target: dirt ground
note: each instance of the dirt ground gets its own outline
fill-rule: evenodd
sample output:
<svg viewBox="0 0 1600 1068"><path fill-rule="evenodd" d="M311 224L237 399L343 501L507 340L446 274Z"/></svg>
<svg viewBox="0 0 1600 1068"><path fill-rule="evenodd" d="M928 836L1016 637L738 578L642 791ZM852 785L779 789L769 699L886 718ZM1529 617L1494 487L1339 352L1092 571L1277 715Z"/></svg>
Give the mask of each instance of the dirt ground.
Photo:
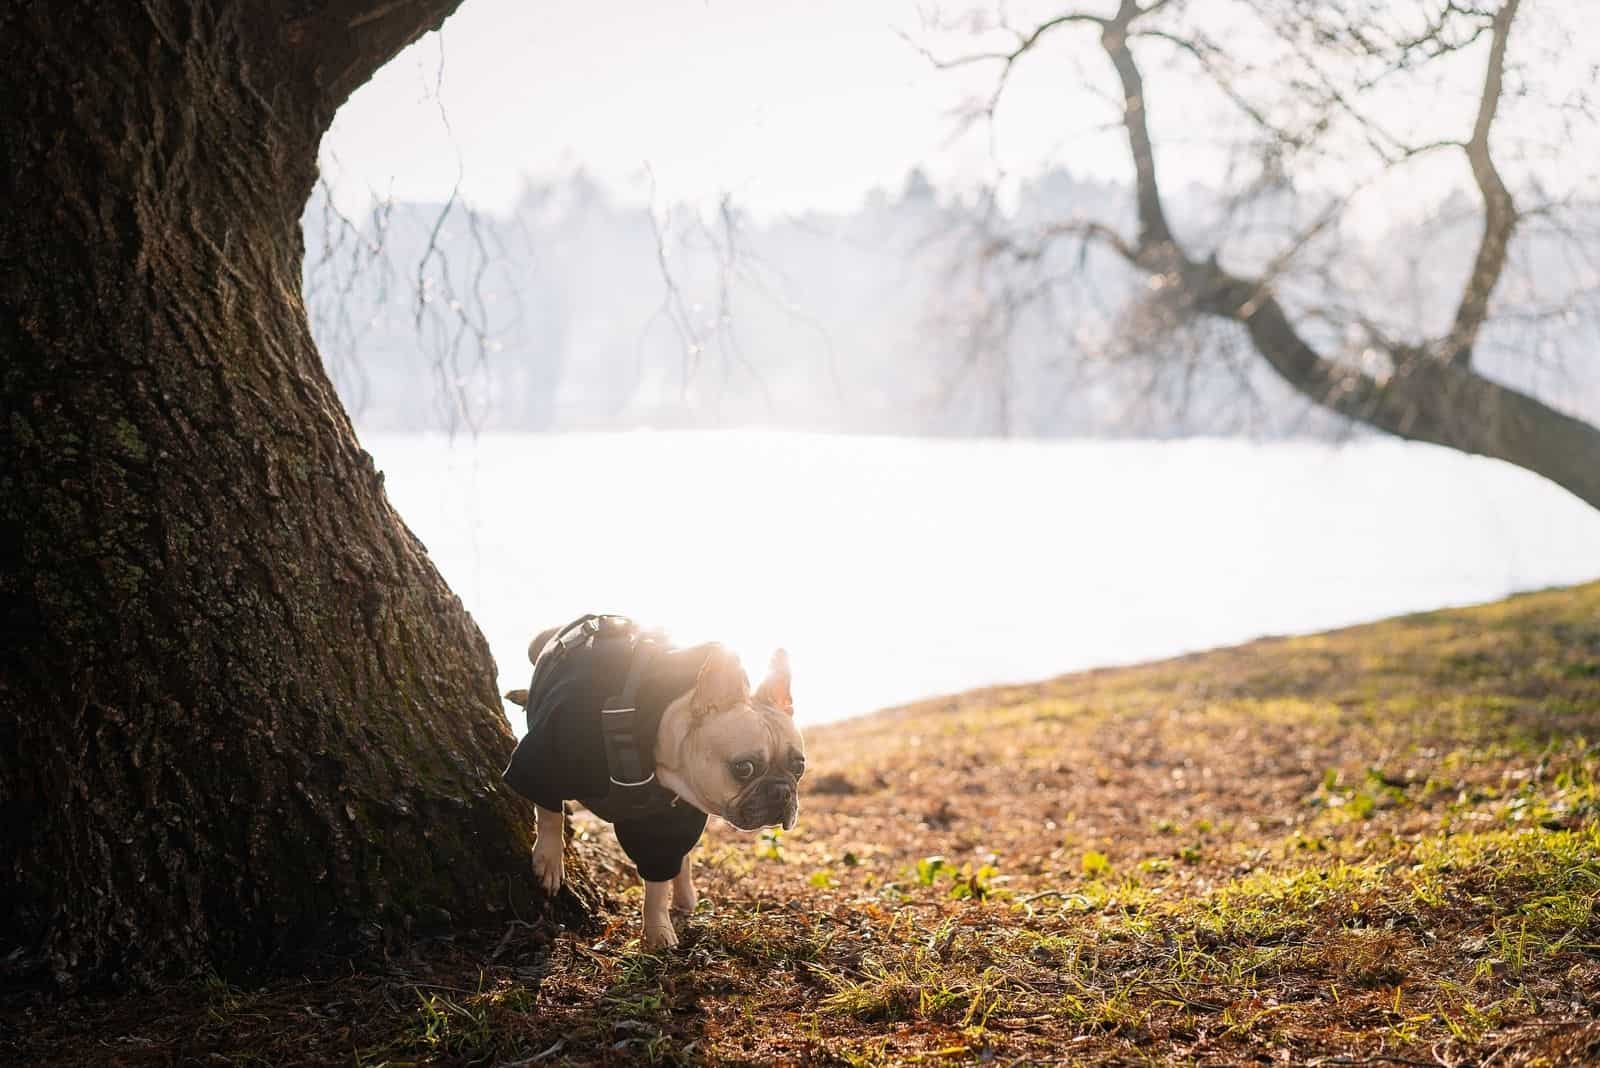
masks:
<svg viewBox="0 0 1600 1068"><path fill-rule="evenodd" d="M697 861L703 900L676 951L649 956L638 946L638 892L606 829L580 821L579 852L600 864L617 906L583 930L539 919L415 944L381 961L328 959L315 973L245 987L215 979L132 996L63 999L11 988L0 997L0 1059L36 1064L427 1064L824 1063L1502 1065L1600 1064L1600 583L1302 638L1269 640L1159 663L961 694L810 731L800 826L751 836L714 823Z"/></svg>

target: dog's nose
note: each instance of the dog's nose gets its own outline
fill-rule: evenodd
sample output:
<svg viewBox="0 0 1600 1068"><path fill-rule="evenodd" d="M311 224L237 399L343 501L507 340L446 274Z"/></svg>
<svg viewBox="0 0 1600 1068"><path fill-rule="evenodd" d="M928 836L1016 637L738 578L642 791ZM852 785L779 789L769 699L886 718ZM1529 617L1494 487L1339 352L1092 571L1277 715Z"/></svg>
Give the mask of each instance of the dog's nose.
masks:
<svg viewBox="0 0 1600 1068"><path fill-rule="evenodd" d="M768 796L776 803L787 804L795 795L795 789L793 784L785 780L772 780L768 786Z"/></svg>

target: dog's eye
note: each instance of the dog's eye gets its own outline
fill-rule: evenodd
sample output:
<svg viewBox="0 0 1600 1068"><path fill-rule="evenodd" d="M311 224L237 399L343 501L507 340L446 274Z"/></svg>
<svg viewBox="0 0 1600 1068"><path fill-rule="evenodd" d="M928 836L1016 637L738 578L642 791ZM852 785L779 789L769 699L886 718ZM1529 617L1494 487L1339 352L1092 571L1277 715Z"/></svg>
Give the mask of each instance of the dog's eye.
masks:
<svg viewBox="0 0 1600 1068"><path fill-rule="evenodd" d="M806 769L805 759L797 758L790 763L790 769L795 778L797 779L803 775Z"/></svg>
<svg viewBox="0 0 1600 1068"><path fill-rule="evenodd" d="M755 766L753 762L748 760L742 760L732 763L730 769L736 781L743 782L749 781L755 775Z"/></svg>

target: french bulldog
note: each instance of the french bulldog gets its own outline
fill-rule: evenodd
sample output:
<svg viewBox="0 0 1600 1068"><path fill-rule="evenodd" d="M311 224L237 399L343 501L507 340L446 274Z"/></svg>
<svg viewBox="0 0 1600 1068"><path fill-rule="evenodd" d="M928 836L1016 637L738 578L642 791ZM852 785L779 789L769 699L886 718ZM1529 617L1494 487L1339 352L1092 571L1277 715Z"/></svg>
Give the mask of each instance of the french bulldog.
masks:
<svg viewBox="0 0 1600 1068"><path fill-rule="evenodd" d="M532 859L535 876L547 894L555 894L563 883L564 801L578 801L614 826L620 844L636 866L644 884L643 943L652 951L677 945L672 913L691 914L697 902L690 857L710 816L720 817L740 830L795 826L799 805L799 781L805 770L804 740L795 725L789 660L783 649L774 654L764 680L753 690L737 656L717 643L679 649L661 644L640 675L636 701L639 722L654 733L639 745L654 780L616 790L599 724L603 699L618 692L631 664L627 643L598 641L555 650L541 662L540 653L565 627L539 633L529 645L529 659L535 663L533 707L527 690L511 690L505 698L528 709L530 728L505 771L506 782L536 804L536 837Z"/></svg>

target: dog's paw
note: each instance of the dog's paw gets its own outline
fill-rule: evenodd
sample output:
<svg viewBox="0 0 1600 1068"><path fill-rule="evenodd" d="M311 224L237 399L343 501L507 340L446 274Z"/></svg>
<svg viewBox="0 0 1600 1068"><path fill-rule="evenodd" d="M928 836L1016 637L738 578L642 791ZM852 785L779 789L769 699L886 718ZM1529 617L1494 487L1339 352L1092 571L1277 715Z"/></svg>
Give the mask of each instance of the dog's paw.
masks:
<svg viewBox="0 0 1600 1068"><path fill-rule="evenodd" d="M693 913L697 907L698 897L695 887L691 884L686 885L679 883L675 883L672 897L671 908L672 912L687 916Z"/></svg>
<svg viewBox="0 0 1600 1068"><path fill-rule="evenodd" d="M644 927L644 944L646 949L652 951L674 948L678 945L678 937L670 918L664 920L646 921Z"/></svg>
<svg viewBox="0 0 1600 1068"><path fill-rule="evenodd" d="M542 849L537 841L533 849L533 867L537 880L547 895L552 897L556 895L562 886L564 875L562 851L558 849Z"/></svg>

